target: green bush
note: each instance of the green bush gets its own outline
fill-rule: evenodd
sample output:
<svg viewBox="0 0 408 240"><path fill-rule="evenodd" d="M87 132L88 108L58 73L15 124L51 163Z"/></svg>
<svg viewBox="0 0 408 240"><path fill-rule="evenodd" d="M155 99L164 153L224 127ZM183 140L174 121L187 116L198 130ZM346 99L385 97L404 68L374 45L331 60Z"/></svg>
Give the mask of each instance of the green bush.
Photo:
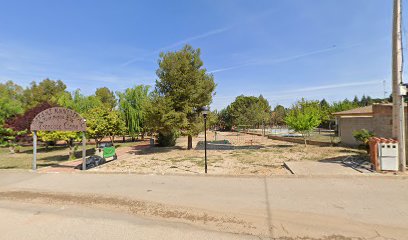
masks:
<svg viewBox="0 0 408 240"><path fill-rule="evenodd" d="M353 136L357 141L362 143L366 145L368 144L369 138L374 136L373 132L369 131L365 129L363 129L359 130L353 131Z"/></svg>
<svg viewBox="0 0 408 240"><path fill-rule="evenodd" d="M175 131L171 131L169 132L159 132L158 137L158 142L159 146L164 147L175 146L177 138L179 137L179 133Z"/></svg>

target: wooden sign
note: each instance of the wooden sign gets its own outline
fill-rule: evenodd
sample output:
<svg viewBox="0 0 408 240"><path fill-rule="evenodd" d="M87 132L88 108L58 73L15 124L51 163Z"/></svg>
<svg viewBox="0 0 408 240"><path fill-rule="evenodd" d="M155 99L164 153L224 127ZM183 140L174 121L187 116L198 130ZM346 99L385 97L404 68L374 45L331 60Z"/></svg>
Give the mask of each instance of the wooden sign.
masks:
<svg viewBox="0 0 408 240"><path fill-rule="evenodd" d="M60 107L54 107L45 110L36 115L31 124L30 129L32 131L38 130L43 131L86 131L86 124L84 119L76 112L72 110Z"/></svg>

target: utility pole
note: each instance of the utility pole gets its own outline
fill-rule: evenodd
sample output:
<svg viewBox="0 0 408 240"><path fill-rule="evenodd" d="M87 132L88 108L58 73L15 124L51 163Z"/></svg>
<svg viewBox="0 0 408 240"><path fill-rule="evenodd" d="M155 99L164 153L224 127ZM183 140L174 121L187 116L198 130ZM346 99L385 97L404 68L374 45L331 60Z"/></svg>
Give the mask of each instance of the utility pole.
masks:
<svg viewBox="0 0 408 240"><path fill-rule="evenodd" d="M405 87L402 84L402 44L401 21L401 0L394 0L393 21L392 48L392 85L393 107L393 124L392 133L393 137L398 139L399 147L399 165L400 171L406 171L405 138L405 125L404 96L406 93Z"/></svg>

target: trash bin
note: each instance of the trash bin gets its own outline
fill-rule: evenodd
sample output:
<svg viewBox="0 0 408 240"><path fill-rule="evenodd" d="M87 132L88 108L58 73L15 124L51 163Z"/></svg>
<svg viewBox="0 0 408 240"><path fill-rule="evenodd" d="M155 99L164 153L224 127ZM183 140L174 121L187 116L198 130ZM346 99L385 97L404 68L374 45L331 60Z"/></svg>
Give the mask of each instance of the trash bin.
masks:
<svg viewBox="0 0 408 240"><path fill-rule="evenodd" d="M153 146L155 145L155 139L154 138L150 138L150 145Z"/></svg>

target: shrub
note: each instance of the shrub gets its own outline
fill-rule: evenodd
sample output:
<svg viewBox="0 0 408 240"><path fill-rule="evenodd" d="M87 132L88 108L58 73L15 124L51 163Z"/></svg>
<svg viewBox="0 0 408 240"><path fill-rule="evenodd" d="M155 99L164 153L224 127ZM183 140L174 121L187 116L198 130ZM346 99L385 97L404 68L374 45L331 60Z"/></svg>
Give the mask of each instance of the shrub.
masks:
<svg viewBox="0 0 408 240"><path fill-rule="evenodd" d="M357 141L362 143L363 144L367 145L369 140L369 138L374 136L373 132L369 131L365 129L363 129L359 130L353 131L353 136L356 140Z"/></svg>
<svg viewBox="0 0 408 240"><path fill-rule="evenodd" d="M163 147L174 146L175 146L176 142L176 140L179 136L179 133L175 131L171 131L169 132L159 132L158 137L158 142L159 146Z"/></svg>

